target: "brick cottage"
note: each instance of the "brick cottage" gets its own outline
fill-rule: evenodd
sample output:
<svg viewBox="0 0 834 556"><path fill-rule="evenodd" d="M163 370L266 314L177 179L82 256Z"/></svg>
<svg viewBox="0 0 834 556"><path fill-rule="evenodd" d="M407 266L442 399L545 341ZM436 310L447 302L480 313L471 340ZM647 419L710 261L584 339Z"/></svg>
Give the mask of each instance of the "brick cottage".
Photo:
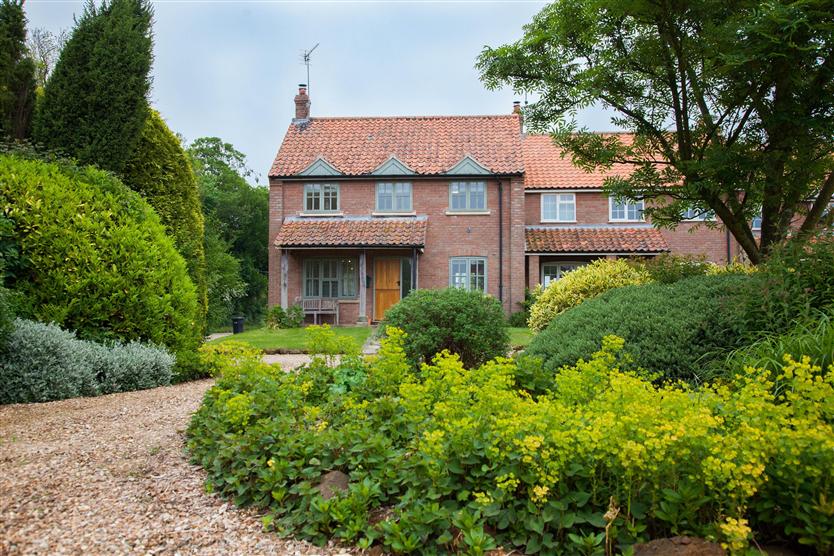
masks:
<svg viewBox="0 0 834 556"><path fill-rule="evenodd" d="M694 218L673 230L657 230L643 218L641 202L617 202L602 191L604 173L588 173L572 165L548 136L524 134L517 102L511 114L490 116L374 117L310 117L310 100L303 84L295 98L296 113L269 173L269 304L285 307L299 303L311 319L348 324L382 320L385 311L413 289L453 286L484 291L500 299L507 314L519 310L526 288L558 279L564 272L600 257L649 257L666 252L701 255L715 262L726 262L742 255L738 245L723 228L706 228ZM615 167L610 172L624 172L628 169Z"/></svg>

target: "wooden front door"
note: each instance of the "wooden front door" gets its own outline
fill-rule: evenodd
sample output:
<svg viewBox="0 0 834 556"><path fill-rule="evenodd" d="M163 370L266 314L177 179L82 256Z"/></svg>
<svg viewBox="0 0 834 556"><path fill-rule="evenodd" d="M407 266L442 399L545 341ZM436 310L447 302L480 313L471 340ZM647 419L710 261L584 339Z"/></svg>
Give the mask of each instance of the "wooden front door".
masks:
<svg viewBox="0 0 834 556"><path fill-rule="evenodd" d="M386 310L395 304L400 300L400 259L396 258L375 258L374 280L375 284L374 315L374 320L382 320Z"/></svg>

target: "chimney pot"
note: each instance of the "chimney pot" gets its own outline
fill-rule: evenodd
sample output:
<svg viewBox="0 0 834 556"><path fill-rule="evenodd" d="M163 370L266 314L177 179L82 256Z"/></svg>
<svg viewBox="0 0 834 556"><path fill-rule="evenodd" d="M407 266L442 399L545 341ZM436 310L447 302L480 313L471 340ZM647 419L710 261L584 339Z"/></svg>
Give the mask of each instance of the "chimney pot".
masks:
<svg viewBox="0 0 834 556"><path fill-rule="evenodd" d="M309 119L310 109L310 100L307 91L307 85L303 83L299 85L299 90L294 99L295 105L295 115L294 122L304 122Z"/></svg>
<svg viewBox="0 0 834 556"><path fill-rule="evenodd" d="M513 108L512 113L515 114L520 114L521 112L521 105L520 101L513 101Z"/></svg>

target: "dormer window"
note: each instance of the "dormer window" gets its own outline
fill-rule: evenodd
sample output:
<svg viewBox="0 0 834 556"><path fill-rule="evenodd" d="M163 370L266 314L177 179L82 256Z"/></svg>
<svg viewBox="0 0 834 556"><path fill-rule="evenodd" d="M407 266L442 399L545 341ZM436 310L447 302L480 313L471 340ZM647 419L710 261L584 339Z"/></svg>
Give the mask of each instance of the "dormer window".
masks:
<svg viewBox="0 0 834 556"><path fill-rule="evenodd" d="M304 211L310 213L331 213L339 211L339 184L313 184L306 184L304 189L305 197Z"/></svg>

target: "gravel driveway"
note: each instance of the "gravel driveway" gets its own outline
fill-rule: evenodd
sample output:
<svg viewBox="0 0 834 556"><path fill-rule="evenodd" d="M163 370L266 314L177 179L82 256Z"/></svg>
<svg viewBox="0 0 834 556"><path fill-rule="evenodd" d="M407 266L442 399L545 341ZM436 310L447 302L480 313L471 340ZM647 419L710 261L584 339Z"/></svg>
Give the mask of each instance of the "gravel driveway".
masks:
<svg viewBox="0 0 834 556"><path fill-rule="evenodd" d="M183 453L183 431L212 381L207 380L144 391L39 404L0 406L0 554L279 554L283 555L348 554L349 550L318 548L303 542L282 540L261 530L260 517L252 511L238 509L216 496L204 494L202 469L189 464Z"/></svg>

